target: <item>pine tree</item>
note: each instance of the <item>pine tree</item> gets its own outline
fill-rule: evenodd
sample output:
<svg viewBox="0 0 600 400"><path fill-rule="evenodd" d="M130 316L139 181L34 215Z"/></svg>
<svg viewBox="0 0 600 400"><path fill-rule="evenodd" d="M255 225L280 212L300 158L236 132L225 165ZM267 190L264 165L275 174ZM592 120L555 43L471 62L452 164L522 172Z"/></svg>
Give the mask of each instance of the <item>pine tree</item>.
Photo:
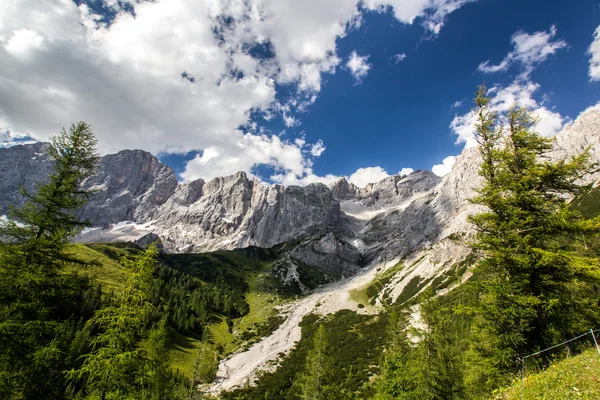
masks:
<svg viewBox="0 0 600 400"><path fill-rule="evenodd" d="M96 394L102 399L116 399L127 398L134 393L145 392L144 387L149 385L146 374L149 369L152 375L161 369L160 373L164 374L163 366L154 365L159 353L165 350L159 346L166 345L161 337L154 337L155 346L154 352L149 359L138 343L152 309L149 297L153 279L153 273L158 253L154 244L132 258L124 258L121 262L128 272L127 282L124 288L117 292L111 304L97 311L87 324L100 332L92 341L93 350L84 356L84 363L79 369L68 371L69 378L74 382L82 381L87 394Z"/></svg>
<svg viewBox="0 0 600 400"><path fill-rule="evenodd" d="M443 305L439 300L433 297L433 292L428 290L425 300L421 304L421 316L426 327L421 333L421 337L413 361L417 366L418 387L416 391L420 399L443 400L457 400L466 398L466 394L463 373L464 368L460 343L451 308Z"/></svg>
<svg viewBox="0 0 600 400"><path fill-rule="evenodd" d="M168 346L169 342L169 329L166 322L166 318L163 317L155 327L150 331L147 341L144 346L146 355L145 368L142 372L141 377L137 383L144 389L143 397L147 399L156 400L170 400L175 398L174 393L177 389L178 383L174 375L171 370L170 362L170 358Z"/></svg>
<svg viewBox="0 0 600 400"><path fill-rule="evenodd" d="M304 400L326 400L330 398L331 390L331 379L333 368L333 363L329 355L329 346L324 325L320 324L315 334L313 341L313 348L308 352L304 369L299 378L297 383L300 390L300 398Z"/></svg>
<svg viewBox="0 0 600 400"><path fill-rule="evenodd" d="M553 140L539 135L533 131L536 121L526 109L513 107L506 117L506 128L500 117L490 110L485 88L480 86L476 100L479 122L477 126L477 138L482 159L480 173L485 182L472 202L484 206L487 210L469 218L478 231L473 246L483 256L475 270L479 300L475 308L476 320L474 331L478 337L474 342L483 359L487 383L493 387L499 383L498 377L507 372L514 371L519 363L518 359L526 354L546 347L571 333L573 316L578 314L570 297L577 286L586 282L598 282L598 260L584 257L573 250L573 244L583 236L596 234L600 228L598 222L587 220L569 206L568 200L585 192L589 188L580 184L581 178L595 170L588 151L574 157L553 162L547 157L553 146Z"/></svg>
<svg viewBox="0 0 600 400"><path fill-rule="evenodd" d="M85 224L78 219L77 212L85 202L90 193L81 189L82 182L95 173L98 157L95 150L96 140L88 124L81 122L53 138L49 151L55 165L47 183L39 186L36 193L29 193L22 189L22 193L29 201L21 208L12 208L10 215L11 220L0 224L0 313L0 392L4 392L5 398L60 398L64 391L63 368L81 299L89 284L86 279L64 272L67 266L88 266L72 254L70 241Z"/></svg>
<svg viewBox="0 0 600 400"><path fill-rule="evenodd" d="M406 312L402 311L397 312L393 311L390 317L387 332L388 340L381 363L381 373L376 386L377 393L375 399L379 400L398 399L420 399L422 394L418 392L419 382L418 370L412 358L415 352L411 346L407 335L408 319Z"/></svg>

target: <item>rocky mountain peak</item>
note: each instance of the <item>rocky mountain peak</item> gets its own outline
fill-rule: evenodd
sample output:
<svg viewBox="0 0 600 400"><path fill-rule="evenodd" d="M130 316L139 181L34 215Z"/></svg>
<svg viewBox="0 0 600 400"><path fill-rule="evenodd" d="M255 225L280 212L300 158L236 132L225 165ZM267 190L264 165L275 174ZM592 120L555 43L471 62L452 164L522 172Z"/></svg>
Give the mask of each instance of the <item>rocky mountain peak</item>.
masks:
<svg viewBox="0 0 600 400"><path fill-rule="evenodd" d="M83 216L90 219L95 226L105 228L87 236L85 240L132 240L151 233L160 237L166 251L175 252L206 251L250 246L269 247L291 241L299 244L293 254L304 263L319 263L322 267L343 275L372 260L409 256L425 249L433 249L455 233L470 232L468 216L478 210L470 201L481 181L478 171L480 157L476 148L466 148L458 158L450 174L441 179L429 171L416 171L405 176L393 175L360 189L343 177L328 186L318 183L301 187L264 184L242 172L212 179L178 183L174 171L149 153L139 150L126 150L102 157L98 175L85 181L85 187L98 190L83 211ZM22 184L29 190L35 189L35 181L43 181L51 169L52 163L47 154L47 144L35 143L0 150L0 215L6 214L9 204L21 205L24 200L17 192ZM576 155L589 146L594 160L600 160L600 109L592 108L584 113L557 136L553 158ZM435 265L448 261L442 246L435 258ZM317 254L328 249L336 249L334 257ZM450 258L465 252L457 248L447 253ZM345 264L343 271L335 270L333 263ZM124 228L122 221L132 221Z"/></svg>
<svg viewBox="0 0 600 400"><path fill-rule="evenodd" d="M355 184L349 183L345 177L342 177L337 180L329 185L329 188L331 192L333 197L338 200L345 200L351 198L353 198L359 189Z"/></svg>

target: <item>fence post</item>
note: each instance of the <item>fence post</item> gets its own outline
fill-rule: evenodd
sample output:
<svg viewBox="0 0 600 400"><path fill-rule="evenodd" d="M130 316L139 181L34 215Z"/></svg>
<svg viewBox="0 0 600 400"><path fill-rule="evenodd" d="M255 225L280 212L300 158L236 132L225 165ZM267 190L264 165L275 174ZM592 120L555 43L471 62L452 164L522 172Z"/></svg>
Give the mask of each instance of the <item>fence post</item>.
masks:
<svg viewBox="0 0 600 400"><path fill-rule="evenodd" d="M598 344L597 340L593 331L593 329L590 329L590 332L592 336L597 350L599 355L600 355L600 348Z"/></svg>
<svg viewBox="0 0 600 400"><path fill-rule="evenodd" d="M520 399L522 400L524 392L525 384L524 379L525 381L525 358L527 357L522 357L518 356L521 362L521 384Z"/></svg>

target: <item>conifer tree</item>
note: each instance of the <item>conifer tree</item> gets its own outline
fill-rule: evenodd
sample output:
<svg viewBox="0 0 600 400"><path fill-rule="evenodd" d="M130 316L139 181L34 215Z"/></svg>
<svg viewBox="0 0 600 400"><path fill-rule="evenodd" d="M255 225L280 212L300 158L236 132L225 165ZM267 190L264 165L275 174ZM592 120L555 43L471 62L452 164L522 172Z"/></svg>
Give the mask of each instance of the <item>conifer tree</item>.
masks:
<svg viewBox="0 0 600 400"><path fill-rule="evenodd" d="M477 138L482 159L480 174L485 180L472 202L485 207L485 211L470 217L478 233L472 247L483 255L475 270L479 300L475 308L476 317L474 331L477 336L473 341L481 355L486 376L482 380L492 387L497 385L499 376L516 369L520 357L537 349L542 349L574 332L573 318L578 312L573 306L572 295L579 285L589 282L598 282L598 260L584 257L573 250L573 244L583 236L596 234L600 228L598 222L585 219L569 205L569 199L584 193L588 188L580 183L582 178L596 169L587 150L572 158L553 161L548 157L554 139L542 137L534 131L536 121L526 109L513 107L504 120L490 109L485 87L480 87L476 99L478 117Z"/></svg>
<svg viewBox="0 0 600 400"><path fill-rule="evenodd" d="M457 331L451 309L433 297L434 293L429 288L421 305L421 318L426 327L422 330L420 340L413 361L417 366L417 378L418 386L415 392L420 399L443 400L457 400L466 398L466 394L463 373L464 367L459 339L456 335Z"/></svg>
<svg viewBox="0 0 600 400"><path fill-rule="evenodd" d="M93 350L84 356L84 362L80 369L69 371L69 378L74 381L83 381L85 390L89 394L97 394L101 400L129 398L134 393L145 393L144 386L148 386L147 372L164 374L164 365L157 366L152 358L167 354L159 346L166 346L165 338L155 337L150 361L138 343L152 309L149 297L151 291L154 269L158 252L155 245L151 245L144 251L131 258L124 258L121 262L128 272L126 286L115 295L111 304L97 311L87 324L100 331L92 341Z"/></svg>
<svg viewBox="0 0 600 400"><path fill-rule="evenodd" d="M300 398L304 400L326 400L331 398L331 379L333 368L333 362L329 355L329 346L324 325L320 324L315 334L313 341L313 348L308 352L304 369L299 378L298 383L300 391Z"/></svg>
<svg viewBox="0 0 600 400"><path fill-rule="evenodd" d="M405 311L393 311L390 317L387 331L388 341L382 358L381 367L381 374L376 386L376 400L401 399L407 400L412 399L419 399L421 395L418 391L419 381L418 371L415 364L411 358L414 356L414 351L409 342L406 330L408 326L408 317Z"/></svg>
<svg viewBox="0 0 600 400"><path fill-rule="evenodd" d="M85 224L78 219L77 212L85 202L90 193L81 189L82 182L95 173L98 158L95 148L96 140L90 126L81 121L52 139L49 152L54 162L53 172L46 183L39 186L36 193L29 193L22 189L22 193L29 201L21 208L12 208L9 221L0 224L0 349L0 393L6 398L56 399L62 397L64 390L63 369L69 344L82 296L88 285L86 280L74 274L65 274L65 267L74 265L85 266L86 263L74 256L70 250L70 241Z"/></svg>
<svg viewBox="0 0 600 400"><path fill-rule="evenodd" d="M169 329L166 322L166 318L164 316L155 327L150 331L147 341L144 346L146 355L144 365L144 369L138 382L144 392L143 398L154 400L170 400L176 398L176 392L179 386L176 377L171 370L169 351L168 347L169 339Z"/></svg>

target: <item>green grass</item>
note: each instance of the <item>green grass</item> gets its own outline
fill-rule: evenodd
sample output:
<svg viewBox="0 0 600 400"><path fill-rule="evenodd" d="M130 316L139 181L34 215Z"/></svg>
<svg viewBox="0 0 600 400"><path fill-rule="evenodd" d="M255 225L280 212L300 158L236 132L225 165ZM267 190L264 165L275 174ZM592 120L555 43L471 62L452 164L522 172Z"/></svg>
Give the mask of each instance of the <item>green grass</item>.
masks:
<svg viewBox="0 0 600 400"><path fill-rule="evenodd" d="M240 340L230 331L226 318L222 318L221 321L209 325L208 328L210 332L210 340L214 345L219 353L223 356L230 354L238 348L240 344Z"/></svg>
<svg viewBox="0 0 600 400"><path fill-rule="evenodd" d="M181 334L174 330L172 330L172 335L169 354L170 354L172 367L180 371L187 376L192 376L193 374L198 352L201 342L198 340Z"/></svg>
<svg viewBox="0 0 600 400"><path fill-rule="evenodd" d="M382 272L377 274L373 280L361 288L355 289L350 292L350 298L360 304L367 305L374 305L376 297L380 292L393 278L397 274L404 269L404 264L400 262ZM386 300L388 296L384 295L384 300Z"/></svg>
<svg viewBox="0 0 600 400"><path fill-rule="evenodd" d="M600 399L600 356L595 348L586 351L579 355L556 362L543 372L528 374L523 382L519 379L515 380L512 386L504 389L494 395L491 399L506 400L528 400L539 399L556 400L579 399Z"/></svg>
<svg viewBox="0 0 600 400"><path fill-rule="evenodd" d="M271 291L265 290L265 274L259 274L248 278L249 292L246 296L246 300L249 305L250 312L241 318L235 321L234 330L243 341L251 340L253 342L257 340L261 337L266 336L271 333L283 322L274 307L281 304L283 300L279 295Z"/></svg>
<svg viewBox="0 0 600 400"><path fill-rule="evenodd" d="M95 262L99 265L83 269L76 267L68 268L66 272L74 272L76 268L79 273L86 274L92 276L97 282L102 284L103 293L112 289L117 289L123 286L125 282L125 270L117 261L121 252L116 248L112 254L116 254L114 258L109 256L104 252L100 250L103 247L78 244L74 244L73 248L75 255L87 262ZM108 247L107 244L102 246Z"/></svg>

